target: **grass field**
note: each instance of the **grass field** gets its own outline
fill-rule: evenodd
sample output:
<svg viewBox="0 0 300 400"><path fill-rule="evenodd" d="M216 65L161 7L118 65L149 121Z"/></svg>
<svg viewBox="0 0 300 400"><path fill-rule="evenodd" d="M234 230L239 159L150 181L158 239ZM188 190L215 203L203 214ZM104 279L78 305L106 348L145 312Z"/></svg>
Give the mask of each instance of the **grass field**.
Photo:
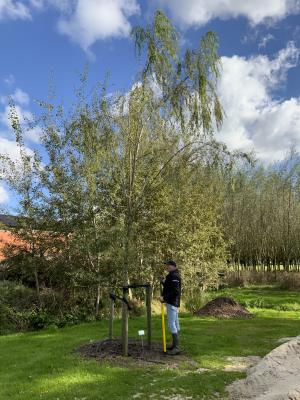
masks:
<svg viewBox="0 0 300 400"><path fill-rule="evenodd" d="M210 318L196 318L186 314L181 317L182 331L182 344L187 353L199 364L194 370L186 366L176 369L169 369L159 366L141 368L133 367L122 367L83 360L73 351L80 344L107 336L107 321L69 327L59 330L46 330L30 333L0 336L0 400L35 400L39 399L52 400L100 400L135 399L172 399L175 393L183 395L177 398L206 399L226 398L225 386L230 382L245 375L241 373L223 372L227 356L264 355L277 346L277 339L288 336L297 336L300 332L300 312L296 311L296 305L300 305L300 293L280 291L270 287L255 287L251 288L226 290L227 293L242 301L246 301L256 306L251 310L256 313L255 318L248 320L218 320ZM130 319L130 336L135 337L138 330L146 327L145 318ZM160 340L160 317L154 317L153 325L154 339ZM209 368L209 372L200 374L195 371L198 367ZM119 320L116 324L116 335L120 332ZM292 310L282 311L290 303ZM269 308L261 308L262 304L267 304Z"/></svg>
<svg viewBox="0 0 300 400"><path fill-rule="evenodd" d="M274 286L268 285L263 286L251 286L247 288L232 288L224 290L218 292L219 295L228 295L233 297L242 304L247 307L254 308L263 308L275 310L280 311L300 311L300 292L298 291L281 290Z"/></svg>

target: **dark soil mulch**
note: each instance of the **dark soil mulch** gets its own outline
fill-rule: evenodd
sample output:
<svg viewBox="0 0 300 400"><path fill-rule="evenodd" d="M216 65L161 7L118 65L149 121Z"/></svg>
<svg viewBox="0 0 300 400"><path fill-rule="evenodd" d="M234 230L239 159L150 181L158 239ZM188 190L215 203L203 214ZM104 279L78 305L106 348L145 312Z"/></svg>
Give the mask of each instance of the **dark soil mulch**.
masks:
<svg viewBox="0 0 300 400"><path fill-rule="evenodd" d="M172 356L165 355L162 351L162 347L161 343L153 342L150 350L145 343L142 348L141 342L137 340L129 340L128 347L128 357L122 357L122 344L120 339L107 339L101 341L93 342L80 346L76 351L86 358L92 358L100 361L112 361L122 365L127 365L129 361L134 361L141 365L148 364L168 364L174 367L178 366L180 363L185 362L193 363L193 361L188 358L183 354Z"/></svg>
<svg viewBox="0 0 300 400"><path fill-rule="evenodd" d="M213 300L212 300L199 310L194 313L195 315L200 316L210 316L220 318L250 318L254 315L250 313L242 306L233 299L228 297L219 297Z"/></svg>

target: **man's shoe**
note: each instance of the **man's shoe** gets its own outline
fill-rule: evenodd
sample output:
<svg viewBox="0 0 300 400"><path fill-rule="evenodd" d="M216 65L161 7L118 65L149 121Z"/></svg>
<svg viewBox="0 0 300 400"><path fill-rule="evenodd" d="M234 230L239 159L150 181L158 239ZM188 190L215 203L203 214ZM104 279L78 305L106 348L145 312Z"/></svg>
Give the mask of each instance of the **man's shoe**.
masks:
<svg viewBox="0 0 300 400"><path fill-rule="evenodd" d="M181 351L180 350L178 347L175 347L171 350L167 351L167 353L165 354L170 355L176 355L180 354Z"/></svg>
<svg viewBox="0 0 300 400"><path fill-rule="evenodd" d="M167 353L169 355L176 355L180 354L179 343L179 337L177 332L176 334L172 334L173 341L173 345L172 349L168 350Z"/></svg>
<svg viewBox="0 0 300 400"><path fill-rule="evenodd" d="M174 349L175 346L174 341L174 335L175 335L177 334L172 334L172 344L168 346L167 347L168 352L169 351Z"/></svg>

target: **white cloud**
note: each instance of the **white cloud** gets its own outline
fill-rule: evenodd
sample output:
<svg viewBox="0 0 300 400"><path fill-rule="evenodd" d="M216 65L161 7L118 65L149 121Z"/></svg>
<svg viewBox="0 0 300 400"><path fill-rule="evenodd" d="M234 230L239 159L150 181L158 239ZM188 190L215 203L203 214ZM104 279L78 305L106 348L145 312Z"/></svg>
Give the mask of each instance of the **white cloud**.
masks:
<svg viewBox="0 0 300 400"><path fill-rule="evenodd" d="M137 0L25 0L21 1L7 0L0 0L0 20L5 18L14 19L31 19L34 11L42 11L52 7L58 11L59 15L57 26L58 30L61 34L67 35L73 41L79 44L85 51L89 51L90 46L98 40L106 39L110 37L128 37L131 31L131 26L129 18L140 13L140 8Z"/></svg>
<svg viewBox="0 0 300 400"><path fill-rule="evenodd" d="M3 111L0 111L0 122L4 127L7 132L11 131L11 121L10 117L11 113L11 109L7 102L9 97L15 102L14 109L19 121L23 129L24 139L34 143L39 143L42 131L40 127L34 125L34 116L26 107L29 103L30 99L28 94L21 89L17 88L14 93L8 97L0 96L0 103L4 104Z"/></svg>
<svg viewBox="0 0 300 400"><path fill-rule="evenodd" d="M169 9L176 20L187 26L197 26L204 25L211 20L217 18L224 19L235 18L241 16L246 17L253 26L268 21L276 21L285 18L288 14L298 13L300 10L300 4L299 0L208 0L156 0L156 4Z"/></svg>
<svg viewBox="0 0 300 400"><path fill-rule="evenodd" d="M59 32L68 36L75 42L79 44L84 50L88 50L93 43L100 39L105 39L109 37L125 37L129 36L131 30L131 26L128 18L139 13L139 7L136 0L78 0L73 11L70 16L61 18L58 23L58 28Z"/></svg>
<svg viewBox="0 0 300 400"><path fill-rule="evenodd" d="M53 6L61 11L65 11L71 8L75 0L18 0L0 0L0 20L9 19L16 20L20 19L25 20L32 20L32 15L34 10L44 10L49 6Z"/></svg>
<svg viewBox="0 0 300 400"><path fill-rule="evenodd" d="M19 104L25 105L29 104L29 95L25 92L19 88L18 87L15 91L15 93L11 96L14 101Z"/></svg>
<svg viewBox="0 0 300 400"><path fill-rule="evenodd" d="M30 9L29 8L25 3L24 1L4 0L0 0L0 20L3 19L11 19L15 20L20 19L31 19Z"/></svg>
<svg viewBox="0 0 300 400"><path fill-rule="evenodd" d="M62 11L66 11L71 10L75 0L29 0L31 6L36 9L41 10L48 8L46 7L52 6Z"/></svg>
<svg viewBox="0 0 300 400"><path fill-rule="evenodd" d="M18 105L14 105L14 109L20 123L23 128L24 137L25 139L35 143L39 143L40 139L41 132L41 128L38 126L30 126L34 124L34 117L32 113L26 109L25 109ZM11 124L10 115L11 113L9 105L6 105L4 111L1 113L0 111L0 122L9 130L11 130Z"/></svg>
<svg viewBox="0 0 300 400"><path fill-rule="evenodd" d="M42 130L40 126L33 126L35 127L28 128L25 130L24 135L25 139L26 139L34 143L40 143L41 136L42 134Z"/></svg>
<svg viewBox="0 0 300 400"><path fill-rule="evenodd" d="M300 151L300 98L282 99L276 101L276 90L286 81L288 70L297 64L299 51L293 43L289 43L286 48L280 51L274 59L270 59L266 56L259 56L247 58L237 56L229 57L222 57L223 71L218 90L226 113L224 124L218 138L226 142L230 149L239 149L249 151L254 150L259 158L269 162L284 158L290 146L294 144Z"/></svg>
<svg viewBox="0 0 300 400"><path fill-rule="evenodd" d="M22 173L21 162L21 157L20 150L18 146L15 141L10 140L3 138L0 131L0 154L8 156L14 163L17 170L17 174ZM0 184L0 204L4 204L9 202L10 198L9 194L3 185ZM0 160L0 182L6 182L6 172L10 173L12 171L6 171L6 163ZM26 155L33 157L33 152L30 148L26 147L24 148Z"/></svg>
<svg viewBox="0 0 300 400"><path fill-rule="evenodd" d="M33 120L33 114L29 111L24 109L20 106L15 104L14 108L17 116L21 125L22 125L28 122L32 122ZM6 127L11 128L11 122L10 118L11 110L9 105L6 105L3 112L0 113L0 122L6 126Z"/></svg>
<svg viewBox="0 0 300 400"><path fill-rule="evenodd" d="M9 99L11 99L15 102L14 103L21 105L28 105L30 100L30 98L28 94L21 89L19 88L18 88L13 92L15 93L6 96L2 95L0 95L0 103L4 104L4 105L8 103ZM11 86L11 85L13 82L12 80L12 83L8 84ZM0 114L0 121L1 119L1 112Z"/></svg>
<svg viewBox="0 0 300 400"><path fill-rule="evenodd" d="M269 42L274 39L274 36L272 34L268 33L267 35L261 38L259 44L258 43L258 48L265 48L267 46L268 42Z"/></svg>
<svg viewBox="0 0 300 400"><path fill-rule="evenodd" d="M0 186L0 204L3 204L8 203L9 199L9 195L5 188L1 185Z"/></svg>
<svg viewBox="0 0 300 400"><path fill-rule="evenodd" d="M3 79L4 83L10 86L14 84L15 83L15 79L13 75L11 73L10 75Z"/></svg>
<svg viewBox="0 0 300 400"><path fill-rule="evenodd" d="M18 146L16 142L3 137L1 137L1 132L0 135L0 153L3 154L8 155L11 159L15 161L20 160L20 151ZM31 155L33 154L32 150L28 148L26 148L26 152Z"/></svg>

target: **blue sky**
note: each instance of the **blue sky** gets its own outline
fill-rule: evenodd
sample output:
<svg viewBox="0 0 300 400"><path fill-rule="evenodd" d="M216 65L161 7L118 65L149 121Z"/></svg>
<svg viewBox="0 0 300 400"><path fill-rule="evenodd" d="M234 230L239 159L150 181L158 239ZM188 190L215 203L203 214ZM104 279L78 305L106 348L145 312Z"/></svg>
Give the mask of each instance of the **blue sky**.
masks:
<svg viewBox="0 0 300 400"><path fill-rule="evenodd" d="M223 73L219 87L219 93L227 115L223 128L216 136L228 145L230 149L241 149L255 152L258 158L267 164L283 159L292 144L300 151L300 64L299 60L300 38L300 0L292 0L116 0L0 0L0 152L6 152L15 158L17 154L7 119L7 97L12 96L16 102L20 115L30 119L35 109L34 100L46 98L49 78L53 73L58 96L70 103L81 71L88 63L91 83L104 79L106 72L110 74L111 89L129 90L135 79L137 66L130 34L133 25L149 23L156 9L163 9L181 33L183 46L195 47L202 34L208 30L216 31L220 40L220 53L223 65ZM0 204L13 204L13 196L0 182ZM37 129L27 134L26 144L29 149L38 146L39 133Z"/></svg>

